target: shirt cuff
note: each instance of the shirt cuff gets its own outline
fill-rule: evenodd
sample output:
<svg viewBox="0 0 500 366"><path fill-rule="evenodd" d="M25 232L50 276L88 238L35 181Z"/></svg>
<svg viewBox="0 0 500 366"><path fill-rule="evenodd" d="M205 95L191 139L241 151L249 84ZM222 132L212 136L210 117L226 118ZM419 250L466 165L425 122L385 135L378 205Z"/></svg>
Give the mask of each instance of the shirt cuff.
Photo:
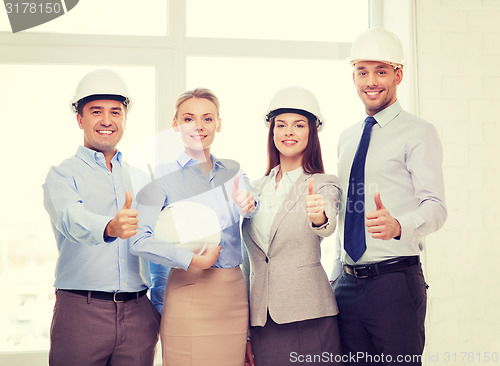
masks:
<svg viewBox="0 0 500 366"><path fill-rule="evenodd" d="M254 200L254 210L253 210L249 213L245 214L241 211L237 205L235 204L237 208L237 210L240 215L241 216L245 218L252 218L257 211L258 210L259 202L260 201Z"/></svg>
<svg viewBox="0 0 500 366"><path fill-rule="evenodd" d="M91 229L94 234L94 237L98 244L107 244L112 242L117 239L115 238L117 237L105 237L105 231L108 224L113 218L114 217L103 216L101 216L96 219L95 223Z"/></svg>
<svg viewBox="0 0 500 366"><path fill-rule="evenodd" d="M404 242L411 241L414 235L415 231L415 225L411 217L407 216L403 216L399 217L395 217L395 218L399 223L401 228L401 232L399 236L399 238L399 241ZM398 240L398 239L394 238L396 240Z"/></svg>
<svg viewBox="0 0 500 366"><path fill-rule="evenodd" d="M314 226L312 222L310 221L309 220L312 229L316 230L320 230L324 229L329 225L329 221L327 220L325 223L318 227Z"/></svg>
<svg viewBox="0 0 500 366"><path fill-rule="evenodd" d="M335 231L336 221L331 221L327 213L327 221L322 225L318 227L313 226L313 224L307 217L308 223L309 221L309 226L313 232L317 235L321 237L327 237L329 236Z"/></svg>
<svg viewBox="0 0 500 366"><path fill-rule="evenodd" d="M172 261L178 264L178 268L181 268L187 271L191 263L194 253L188 250L183 248L177 247L177 250L176 250ZM167 263L163 265L169 266L168 262L165 262Z"/></svg>

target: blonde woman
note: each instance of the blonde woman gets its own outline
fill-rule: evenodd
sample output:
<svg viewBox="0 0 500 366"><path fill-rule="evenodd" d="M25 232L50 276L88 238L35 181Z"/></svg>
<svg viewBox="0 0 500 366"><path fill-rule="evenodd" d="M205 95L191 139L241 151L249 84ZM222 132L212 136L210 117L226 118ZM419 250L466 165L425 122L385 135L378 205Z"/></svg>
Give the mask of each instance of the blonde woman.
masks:
<svg viewBox="0 0 500 366"><path fill-rule="evenodd" d="M139 206L139 228L132 251L161 265L173 267L168 274L160 332L162 342L163 364L175 366L186 365L201 365L228 366L243 365L248 325L248 308L246 287L240 267L242 261L239 216L251 217L257 204L250 192L248 180L235 161L218 159L209 152L216 136L221 130L221 120L219 116L219 100L210 90L201 88L183 93L176 102L176 112L172 126L180 135L184 144L184 150L174 162L159 166L155 171L156 180L138 196ZM220 224L221 240L219 246L210 248L202 254L196 254L186 249L163 242L154 236L155 218L163 207L181 200L195 201L211 208L217 213ZM192 222L192 230L196 230L200 223ZM156 266L156 271L161 271L161 267Z"/></svg>

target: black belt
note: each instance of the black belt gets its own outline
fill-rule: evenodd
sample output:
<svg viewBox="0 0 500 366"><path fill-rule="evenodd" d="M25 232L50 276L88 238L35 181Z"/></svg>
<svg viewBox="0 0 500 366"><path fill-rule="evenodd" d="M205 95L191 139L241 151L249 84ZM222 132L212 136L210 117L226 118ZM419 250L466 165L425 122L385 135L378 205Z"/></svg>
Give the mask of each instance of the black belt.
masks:
<svg viewBox="0 0 500 366"><path fill-rule="evenodd" d="M96 299L112 301L118 303L140 298L146 294L148 289L145 289L138 292L115 292L115 293L99 291L72 290L66 290L58 289L61 291L65 291L74 294L92 298Z"/></svg>
<svg viewBox="0 0 500 366"><path fill-rule="evenodd" d="M399 257L381 262L357 266L353 266L345 264L343 266L344 271L348 274L360 279L373 277L379 275L399 271L407 267L415 265L419 263L419 256L408 256L406 257Z"/></svg>

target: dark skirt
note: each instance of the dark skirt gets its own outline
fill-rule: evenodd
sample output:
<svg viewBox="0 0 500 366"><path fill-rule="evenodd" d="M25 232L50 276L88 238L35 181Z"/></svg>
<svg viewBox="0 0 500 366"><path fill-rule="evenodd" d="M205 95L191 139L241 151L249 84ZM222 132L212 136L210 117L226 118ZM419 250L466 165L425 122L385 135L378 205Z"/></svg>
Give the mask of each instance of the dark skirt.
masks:
<svg viewBox="0 0 500 366"><path fill-rule="evenodd" d="M315 365L342 365L341 358L341 348L337 316L331 316L283 324L278 324L274 322L268 313L267 321L264 327L251 327L252 344L255 362L256 366L285 366L292 365L296 366Z"/></svg>

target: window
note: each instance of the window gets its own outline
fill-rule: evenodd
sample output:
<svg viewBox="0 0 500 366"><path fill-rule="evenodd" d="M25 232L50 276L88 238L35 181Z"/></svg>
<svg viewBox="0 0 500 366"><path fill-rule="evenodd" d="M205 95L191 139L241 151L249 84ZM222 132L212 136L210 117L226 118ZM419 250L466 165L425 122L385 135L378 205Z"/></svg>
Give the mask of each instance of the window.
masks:
<svg viewBox="0 0 500 366"><path fill-rule="evenodd" d="M0 79L4 81L0 101L0 120L4 121L0 142L4 154L2 187L4 208L0 213L0 251L1 255L0 286L10 294L4 297L0 330L0 351L29 350L48 350L48 335L54 300L53 280L57 251L48 216L43 207L42 184L51 165L57 165L64 159L74 154L78 145L82 144L83 139L74 114L70 111L69 102L79 80L87 72L106 65L68 66L22 65L0 65ZM119 146L124 153L141 154L140 146L143 140L155 133L155 73L152 67L113 67L126 80L130 89L136 91L133 96L135 104L128 115L126 133ZM135 160L141 161L142 155Z"/></svg>
<svg viewBox="0 0 500 366"><path fill-rule="evenodd" d="M257 0L252 1L236 0L187 0L187 37L196 37L290 40L297 41L322 41L351 42L360 30L367 26L368 14L367 0L312 0L308 1L298 0L279 1Z"/></svg>
<svg viewBox="0 0 500 366"><path fill-rule="evenodd" d="M163 0L149 0L140 4L135 0L108 0L104 1L88 0L80 0L74 8L65 13L58 17L51 21L36 27L26 30L26 32L33 33L84 34L146 36L165 36L167 32L167 19L168 15L167 8L168 2ZM6 14L0 11L0 31L11 31Z"/></svg>

